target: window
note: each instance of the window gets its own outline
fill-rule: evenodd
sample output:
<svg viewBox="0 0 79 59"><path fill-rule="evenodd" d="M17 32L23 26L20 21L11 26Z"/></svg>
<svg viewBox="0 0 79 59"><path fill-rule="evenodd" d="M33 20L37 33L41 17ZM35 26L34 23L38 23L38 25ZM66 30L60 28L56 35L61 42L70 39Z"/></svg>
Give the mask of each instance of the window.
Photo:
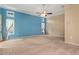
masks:
<svg viewBox="0 0 79 59"><path fill-rule="evenodd" d="M7 35L7 40L10 35L14 35L14 12L12 10L8 10L6 16L7 16L6 23L6 29L7 33L6 31Z"/></svg>
<svg viewBox="0 0 79 59"><path fill-rule="evenodd" d="M44 19L43 17L41 25L42 27L42 33L45 34L45 24Z"/></svg>
<svg viewBox="0 0 79 59"><path fill-rule="evenodd" d="M6 28L8 33L10 33L14 34L14 19L7 19L6 22Z"/></svg>

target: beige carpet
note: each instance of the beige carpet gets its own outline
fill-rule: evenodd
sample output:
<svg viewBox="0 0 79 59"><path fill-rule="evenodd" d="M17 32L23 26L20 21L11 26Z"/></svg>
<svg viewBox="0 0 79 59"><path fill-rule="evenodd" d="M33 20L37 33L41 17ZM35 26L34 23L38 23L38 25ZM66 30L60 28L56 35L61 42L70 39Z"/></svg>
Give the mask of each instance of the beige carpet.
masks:
<svg viewBox="0 0 79 59"><path fill-rule="evenodd" d="M74 55L79 54L79 46L77 46L69 44L64 43L64 38L58 37L53 37L51 38L47 36L38 36L40 37L36 36L38 37L31 37L25 38L27 37L22 38L15 40L17 39L5 41L4 42L0 42L0 54L3 55L67 55L76 54Z"/></svg>

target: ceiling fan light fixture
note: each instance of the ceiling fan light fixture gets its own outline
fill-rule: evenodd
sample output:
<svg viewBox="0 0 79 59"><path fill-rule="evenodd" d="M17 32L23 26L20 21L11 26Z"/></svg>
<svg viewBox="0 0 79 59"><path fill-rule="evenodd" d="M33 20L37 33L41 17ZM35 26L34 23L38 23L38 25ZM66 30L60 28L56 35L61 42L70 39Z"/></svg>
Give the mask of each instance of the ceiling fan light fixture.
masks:
<svg viewBox="0 0 79 59"><path fill-rule="evenodd" d="M43 14L45 13L41 14L42 17L46 17L47 15L48 14Z"/></svg>
<svg viewBox="0 0 79 59"><path fill-rule="evenodd" d="M43 13L46 14L48 12L44 11Z"/></svg>
<svg viewBox="0 0 79 59"><path fill-rule="evenodd" d="M41 17L45 17L52 14L52 13L47 12L45 6L45 4L43 4L42 7L42 11L41 12L37 12L37 15L38 13Z"/></svg>

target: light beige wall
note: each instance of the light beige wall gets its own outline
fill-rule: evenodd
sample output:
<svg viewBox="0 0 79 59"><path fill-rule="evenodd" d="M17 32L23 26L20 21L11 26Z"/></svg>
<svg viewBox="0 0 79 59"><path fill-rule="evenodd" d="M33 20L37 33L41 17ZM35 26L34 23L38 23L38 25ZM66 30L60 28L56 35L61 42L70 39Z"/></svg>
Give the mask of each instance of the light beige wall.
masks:
<svg viewBox="0 0 79 59"><path fill-rule="evenodd" d="M52 16L48 18L47 19L47 29L48 35L52 36L56 36L63 37L64 35L64 14L61 15L53 16Z"/></svg>
<svg viewBox="0 0 79 59"><path fill-rule="evenodd" d="M70 43L74 44L79 45L79 4L77 5L73 5L75 4L71 5L66 5L64 6L65 12L65 41L66 43Z"/></svg>

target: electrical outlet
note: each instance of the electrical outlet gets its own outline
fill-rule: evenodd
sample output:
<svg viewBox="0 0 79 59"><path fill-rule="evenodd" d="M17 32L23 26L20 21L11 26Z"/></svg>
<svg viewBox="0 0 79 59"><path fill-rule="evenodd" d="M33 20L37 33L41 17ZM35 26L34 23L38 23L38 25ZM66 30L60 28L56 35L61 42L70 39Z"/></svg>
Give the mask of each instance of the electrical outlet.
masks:
<svg viewBox="0 0 79 59"><path fill-rule="evenodd" d="M70 36L70 39L72 39L72 36Z"/></svg>

